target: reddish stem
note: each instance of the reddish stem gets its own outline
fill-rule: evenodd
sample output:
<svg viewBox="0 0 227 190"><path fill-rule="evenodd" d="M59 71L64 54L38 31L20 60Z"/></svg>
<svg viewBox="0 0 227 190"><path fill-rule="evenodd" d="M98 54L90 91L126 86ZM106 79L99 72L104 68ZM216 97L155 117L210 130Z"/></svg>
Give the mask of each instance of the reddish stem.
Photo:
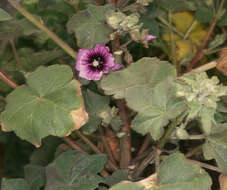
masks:
<svg viewBox="0 0 227 190"><path fill-rule="evenodd" d="M194 67L200 59L202 56L204 50L211 36L218 21L217 17L215 17L212 22L207 33L202 42L202 43L199 48L197 52L192 59L186 71L186 72L190 72Z"/></svg>
<svg viewBox="0 0 227 190"><path fill-rule="evenodd" d="M19 86L19 85L15 83L11 78L10 80L10 77L4 73L4 72L0 70L0 78L10 86L13 88L15 88Z"/></svg>
<svg viewBox="0 0 227 190"><path fill-rule="evenodd" d="M124 135L120 140L120 167L123 168L127 168L129 165L131 161L131 128L127 115L127 109L125 101L119 101L117 102L119 110L119 115L123 123L123 127L121 128L121 132L125 134Z"/></svg>
<svg viewBox="0 0 227 190"><path fill-rule="evenodd" d="M82 152L87 152L82 148L74 141L69 137L64 137L63 140L71 147L76 150L78 150Z"/></svg>
<svg viewBox="0 0 227 190"><path fill-rule="evenodd" d="M147 134L141 147L140 148L139 153L138 151L137 157L141 156L147 149L150 144L151 140L151 138L150 134Z"/></svg>

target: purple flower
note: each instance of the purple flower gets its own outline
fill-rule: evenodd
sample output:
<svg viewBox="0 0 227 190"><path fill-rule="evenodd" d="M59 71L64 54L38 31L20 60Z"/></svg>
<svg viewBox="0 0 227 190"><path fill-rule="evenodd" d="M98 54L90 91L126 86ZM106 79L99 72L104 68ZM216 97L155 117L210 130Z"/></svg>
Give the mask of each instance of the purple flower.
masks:
<svg viewBox="0 0 227 190"><path fill-rule="evenodd" d="M156 38L156 36L148 34L146 38L146 41L148 41L152 40Z"/></svg>
<svg viewBox="0 0 227 190"><path fill-rule="evenodd" d="M112 69L114 72L122 67L122 65L114 63L114 59L113 54L109 53L109 49L107 46L103 45L97 45L92 49L80 49L78 53L78 56L76 62L76 70L79 71L79 76L88 80L100 80L102 76L105 73L107 73Z"/></svg>

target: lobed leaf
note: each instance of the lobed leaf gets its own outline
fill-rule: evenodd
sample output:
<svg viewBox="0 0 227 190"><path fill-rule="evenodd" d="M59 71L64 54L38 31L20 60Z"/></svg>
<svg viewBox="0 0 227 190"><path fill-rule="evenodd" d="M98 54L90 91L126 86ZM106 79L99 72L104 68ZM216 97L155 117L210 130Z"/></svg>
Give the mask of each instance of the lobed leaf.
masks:
<svg viewBox="0 0 227 190"><path fill-rule="evenodd" d="M45 190L70 190L68 189L75 190L93 190L97 188L99 183L104 182L103 178L97 175L103 169L106 162L106 156L102 154L94 155L90 156L84 153L75 151L68 151L63 153L51 164L46 168L47 181Z"/></svg>
<svg viewBox="0 0 227 190"><path fill-rule="evenodd" d="M67 66L54 65L47 67L40 67L28 76L26 85L20 86L7 96L7 103L5 111L1 113L1 118L2 129L6 131L13 131L21 138L30 142L36 146L40 146L41 142L41 139L49 135L60 136L66 136L72 132L75 128L77 129L87 122L87 114L83 107L82 99L78 83L72 80L73 75L71 69Z"/></svg>
<svg viewBox="0 0 227 190"><path fill-rule="evenodd" d="M112 9L112 5L98 6L93 5L89 5L87 10L83 11L80 11L72 16L68 22L67 24L67 28L70 33L74 32L77 39L77 43L80 48L84 48L88 49L93 47L96 44L104 44L108 42L109 40L109 35L111 34L112 30L105 22L105 11Z"/></svg>

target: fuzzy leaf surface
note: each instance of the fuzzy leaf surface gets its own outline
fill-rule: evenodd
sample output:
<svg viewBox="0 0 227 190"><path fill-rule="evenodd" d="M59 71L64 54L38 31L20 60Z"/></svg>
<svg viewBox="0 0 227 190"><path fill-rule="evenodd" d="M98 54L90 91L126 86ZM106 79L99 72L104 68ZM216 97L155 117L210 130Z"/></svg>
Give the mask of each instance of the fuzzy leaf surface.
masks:
<svg viewBox="0 0 227 190"><path fill-rule="evenodd" d="M153 58L145 57L130 65L130 66L125 69L118 71L110 73L101 80L101 86L104 90L105 94L109 95L113 95L116 99L125 98L127 95L128 91L134 88L147 85L151 87L154 87L159 83L169 77L174 77L176 76L176 72L174 67L167 62L165 61L161 61L157 58Z"/></svg>
<svg viewBox="0 0 227 190"><path fill-rule="evenodd" d="M209 137L208 135L205 145L203 147L204 154L206 159L210 159L214 158L215 159L217 163L219 168L224 172L222 173L227 173L227 137L226 139L227 133L227 125L226 123L224 124L220 124L214 128L212 133Z"/></svg>
<svg viewBox="0 0 227 190"><path fill-rule="evenodd" d="M128 106L138 112L138 114L135 118L132 123L132 128L138 132L144 135L150 133L154 140L159 139L162 135L164 130L164 126L168 124L169 120L176 118L179 115L185 110L186 106L183 99L175 97L175 90L171 84L171 81L168 79L159 83L156 87L152 88L146 86L142 86L135 88L129 90L126 98Z"/></svg>
<svg viewBox="0 0 227 190"><path fill-rule="evenodd" d="M19 86L11 93L7 97L7 104L5 110L1 115L1 121L3 130L8 131L14 131L20 138L28 141L36 146L40 146L41 142L41 139L49 135L60 136L65 136L71 133L76 128L78 128L77 121L73 120L71 115L72 111L80 110L82 106L82 98L79 93L79 89L76 82L72 80L73 75L71 69L67 66L54 65L47 67L40 67L28 76L26 85ZM85 116L85 111L82 116L80 115L81 118Z"/></svg>

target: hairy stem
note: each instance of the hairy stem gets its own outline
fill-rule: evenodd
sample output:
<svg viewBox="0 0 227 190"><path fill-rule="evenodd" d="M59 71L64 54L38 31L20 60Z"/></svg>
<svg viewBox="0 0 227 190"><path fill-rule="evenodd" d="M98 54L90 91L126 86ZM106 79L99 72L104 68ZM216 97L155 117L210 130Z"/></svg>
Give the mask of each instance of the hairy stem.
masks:
<svg viewBox="0 0 227 190"><path fill-rule="evenodd" d="M37 20L25 9L18 3L14 0L8 0L9 3L25 17L36 26L40 29L46 32L49 37L53 40L66 52L72 57L75 59L77 55L77 53L67 44L54 33L47 28L44 24Z"/></svg>

